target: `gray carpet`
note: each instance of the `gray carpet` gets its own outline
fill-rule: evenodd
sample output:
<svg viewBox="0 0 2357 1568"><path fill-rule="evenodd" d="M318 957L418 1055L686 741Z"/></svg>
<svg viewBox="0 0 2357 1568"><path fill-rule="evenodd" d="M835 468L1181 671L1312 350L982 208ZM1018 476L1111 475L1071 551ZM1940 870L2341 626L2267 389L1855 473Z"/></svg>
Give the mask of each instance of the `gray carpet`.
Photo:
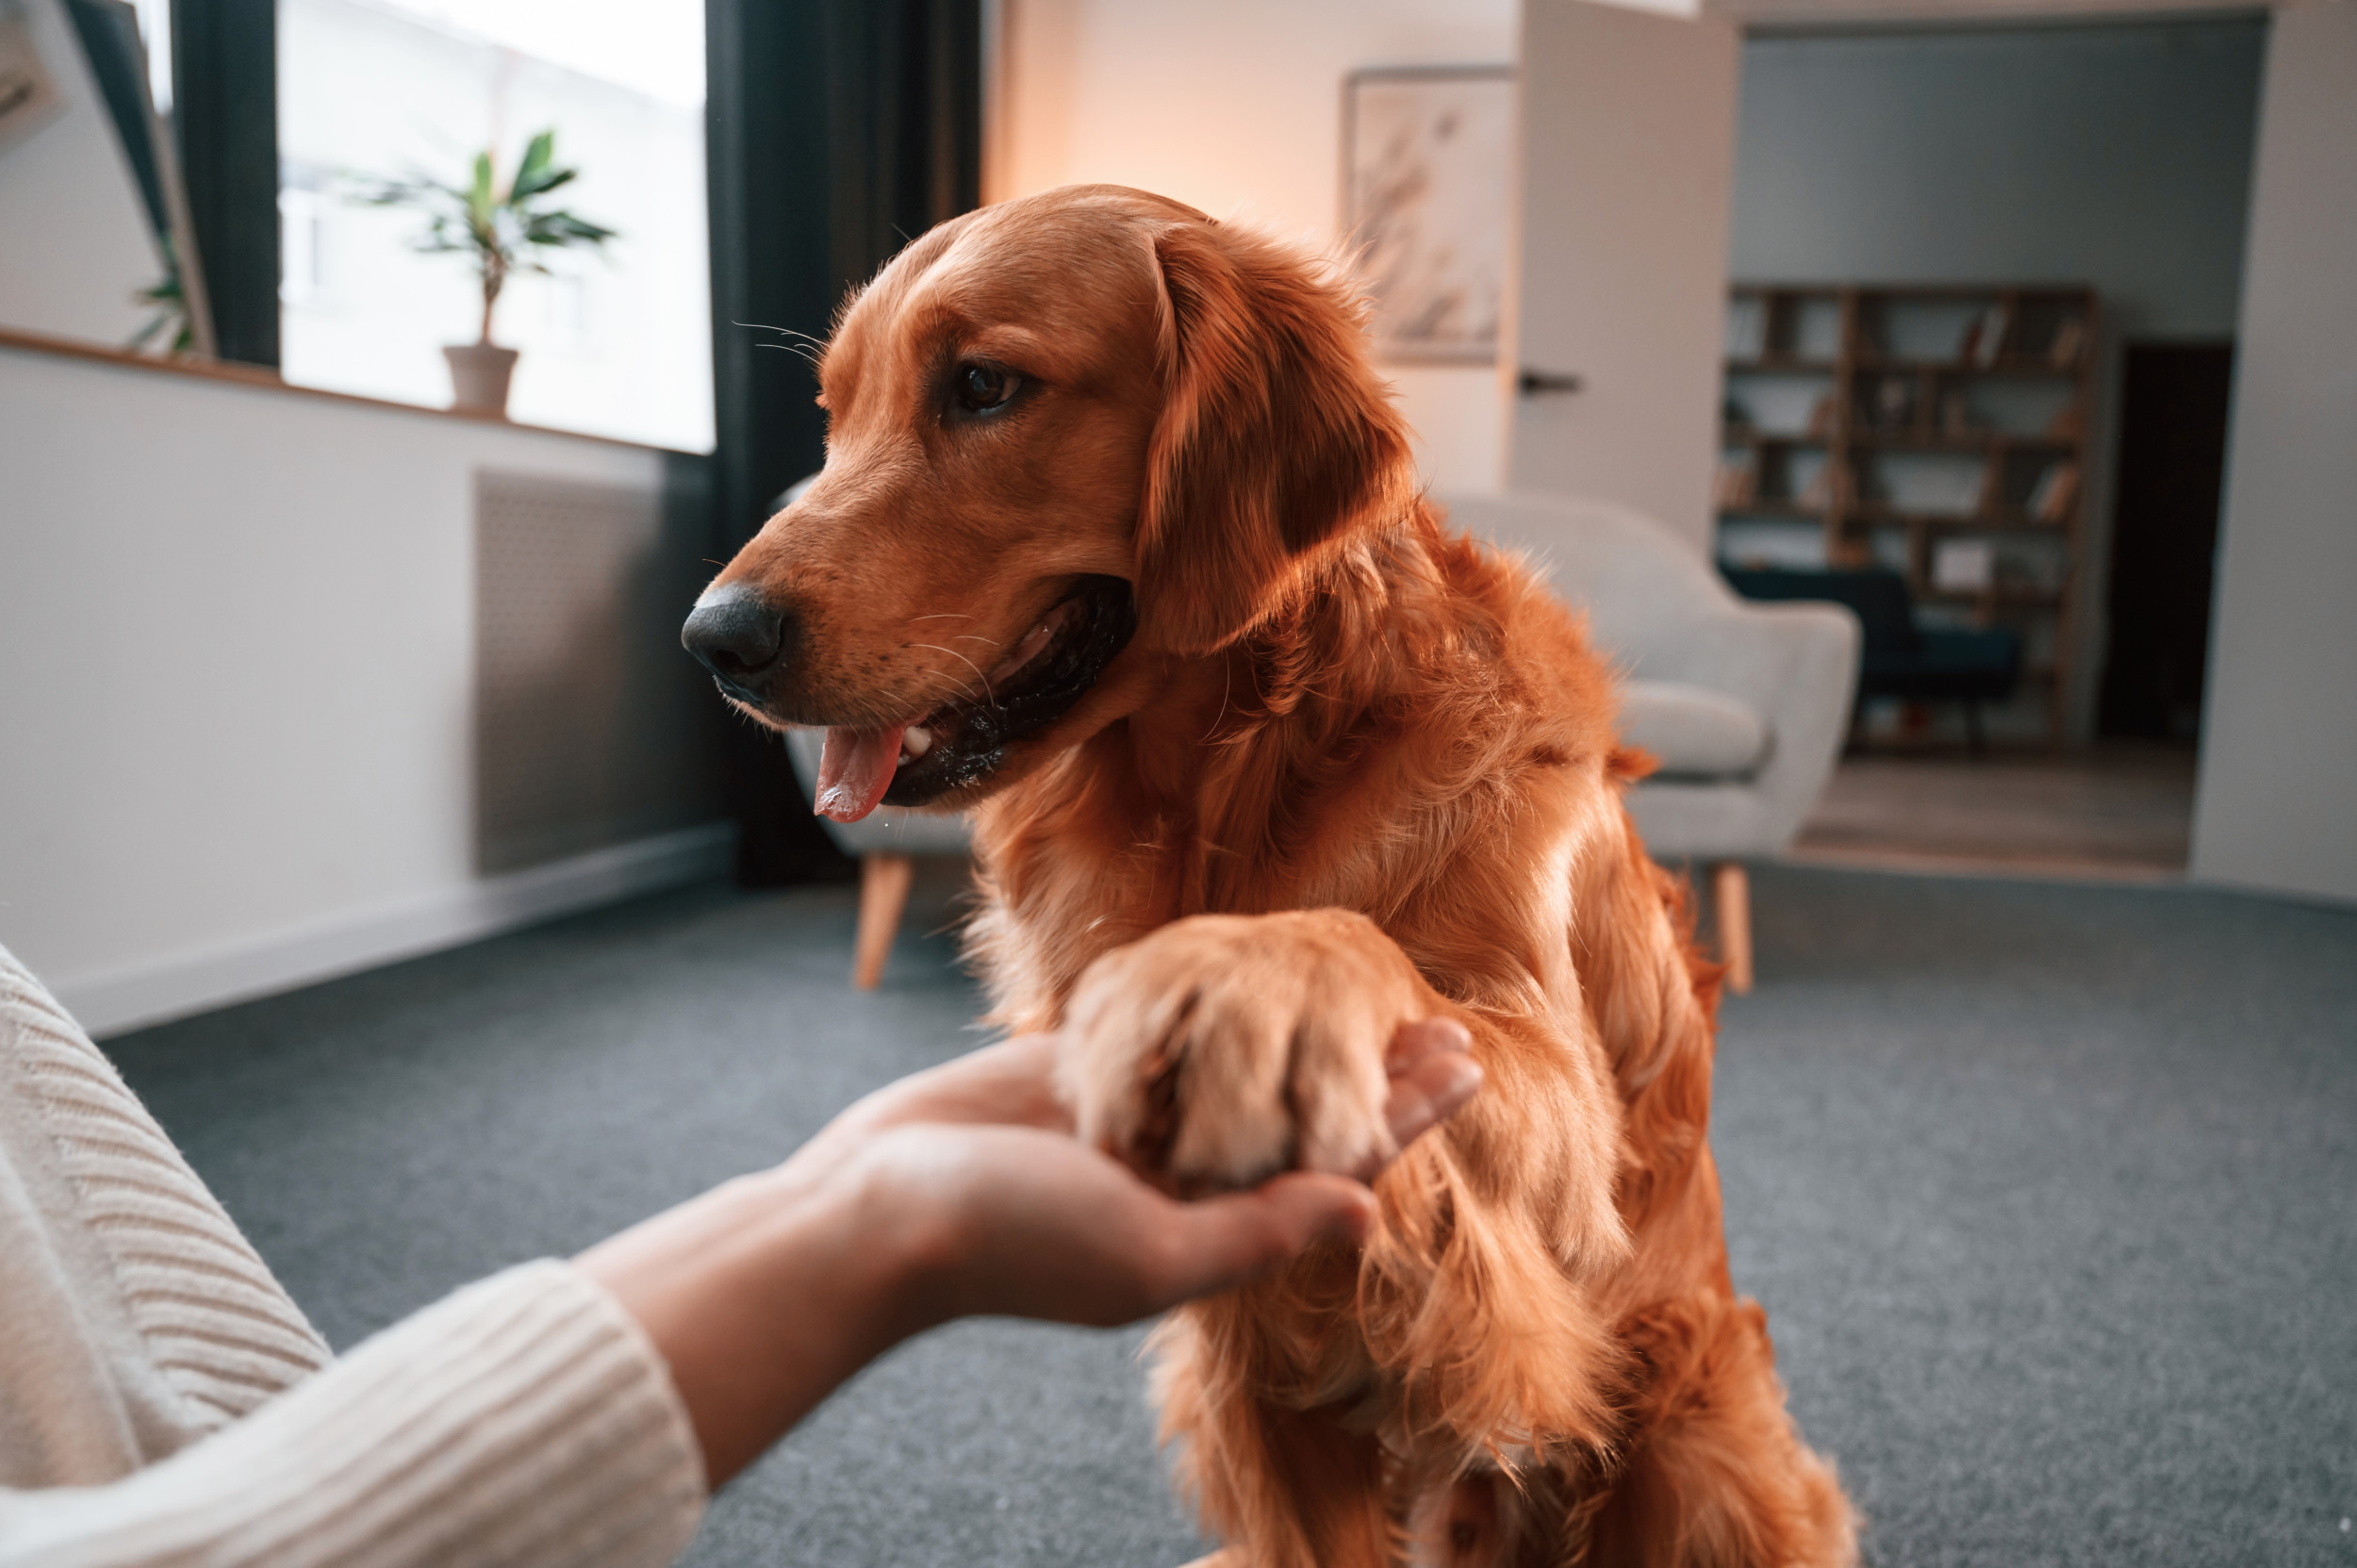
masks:
<svg viewBox="0 0 2357 1568"><path fill-rule="evenodd" d="M2357 915L2208 893L1947 881L1769 867L1755 877L1761 986L1725 1009L1716 1132L1738 1283L1766 1301L1796 1412L1812 1441L1841 1464L1877 1564L2357 1563ZM849 991L849 890L757 896L709 890L669 896L127 1037L108 1048L329 1337L344 1345L463 1281L521 1258L567 1251L725 1176L778 1158L864 1088L965 1048L974 998L942 937L904 936L880 995ZM1162 1568L1200 1548L1164 1491L1131 1359L1137 1337L981 1322L927 1336L870 1370L717 1502L689 1561L700 1564L1064 1564Z"/></svg>

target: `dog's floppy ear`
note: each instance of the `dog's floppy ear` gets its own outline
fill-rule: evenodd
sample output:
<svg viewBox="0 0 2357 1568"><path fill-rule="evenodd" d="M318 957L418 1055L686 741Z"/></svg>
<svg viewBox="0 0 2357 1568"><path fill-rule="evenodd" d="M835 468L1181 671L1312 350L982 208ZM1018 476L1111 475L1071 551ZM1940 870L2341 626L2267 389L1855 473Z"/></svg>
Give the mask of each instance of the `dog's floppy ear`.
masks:
<svg viewBox="0 0 2357 1568"><path fill-rule="evenodd" d="M1344 282L1276 242L1203 221L1167 224L1153 237L1164 405L1151 437L1135 543L1140 641L1173 652L1208 652L1239 637L1278 607L1305 575L1358 534L1405 513L1415 503L1417 485L1405 430L1366 359L1357 302Z"/></svg>

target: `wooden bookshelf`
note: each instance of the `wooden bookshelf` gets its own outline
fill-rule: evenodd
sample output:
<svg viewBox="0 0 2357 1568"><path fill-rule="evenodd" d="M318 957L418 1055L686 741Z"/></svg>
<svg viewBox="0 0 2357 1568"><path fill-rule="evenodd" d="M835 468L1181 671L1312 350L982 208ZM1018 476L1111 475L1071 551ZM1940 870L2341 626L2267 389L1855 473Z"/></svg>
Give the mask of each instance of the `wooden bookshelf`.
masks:
<svg viewBox="0 0 2357 1568"><path fill-rule="evenodd" d="M2043 705L2048 741L2060 741L2069 681L2075 579L2082 553L2100 314L2092 289L2063 286L1738 284L1731 301L1718 505L1720 556L1735 565L1888 566L1903 571L1920 606L1976 625L2013 625L2024 635L2024 685Z"/></svg>

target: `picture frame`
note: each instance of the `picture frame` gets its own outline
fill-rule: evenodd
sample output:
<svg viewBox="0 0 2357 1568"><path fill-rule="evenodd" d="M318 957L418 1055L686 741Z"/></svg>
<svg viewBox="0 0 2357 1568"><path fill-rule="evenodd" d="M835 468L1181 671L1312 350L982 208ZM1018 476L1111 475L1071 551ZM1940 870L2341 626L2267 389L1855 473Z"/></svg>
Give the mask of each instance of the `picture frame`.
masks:
<svg viewBox="0 0 2357 1568"><path fill-rule="evenodd" d="M1513 167L1514 71L1507 64L1361 69L1344 78L1342 146L1342 226L1373 305L1372 331L1381 358L1407 363L1476 365L1496 363L1504 306Z"/></svg>

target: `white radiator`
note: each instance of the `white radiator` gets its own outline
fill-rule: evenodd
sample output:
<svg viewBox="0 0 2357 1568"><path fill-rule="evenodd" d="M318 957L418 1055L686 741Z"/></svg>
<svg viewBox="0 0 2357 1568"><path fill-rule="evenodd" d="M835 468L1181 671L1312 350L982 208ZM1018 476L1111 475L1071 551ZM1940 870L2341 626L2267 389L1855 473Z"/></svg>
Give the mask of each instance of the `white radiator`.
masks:
<svg viewBox="0 0 2357 1568"><path fill-rule="evenodd" d="M679 644L680 625L710 574L708 514L701 485L658 491L480 470L476 475L477 634L475 810L477 867L484 874L509 871L714 820L726 814L717 752L727 713L706 676Z"/></svg>

